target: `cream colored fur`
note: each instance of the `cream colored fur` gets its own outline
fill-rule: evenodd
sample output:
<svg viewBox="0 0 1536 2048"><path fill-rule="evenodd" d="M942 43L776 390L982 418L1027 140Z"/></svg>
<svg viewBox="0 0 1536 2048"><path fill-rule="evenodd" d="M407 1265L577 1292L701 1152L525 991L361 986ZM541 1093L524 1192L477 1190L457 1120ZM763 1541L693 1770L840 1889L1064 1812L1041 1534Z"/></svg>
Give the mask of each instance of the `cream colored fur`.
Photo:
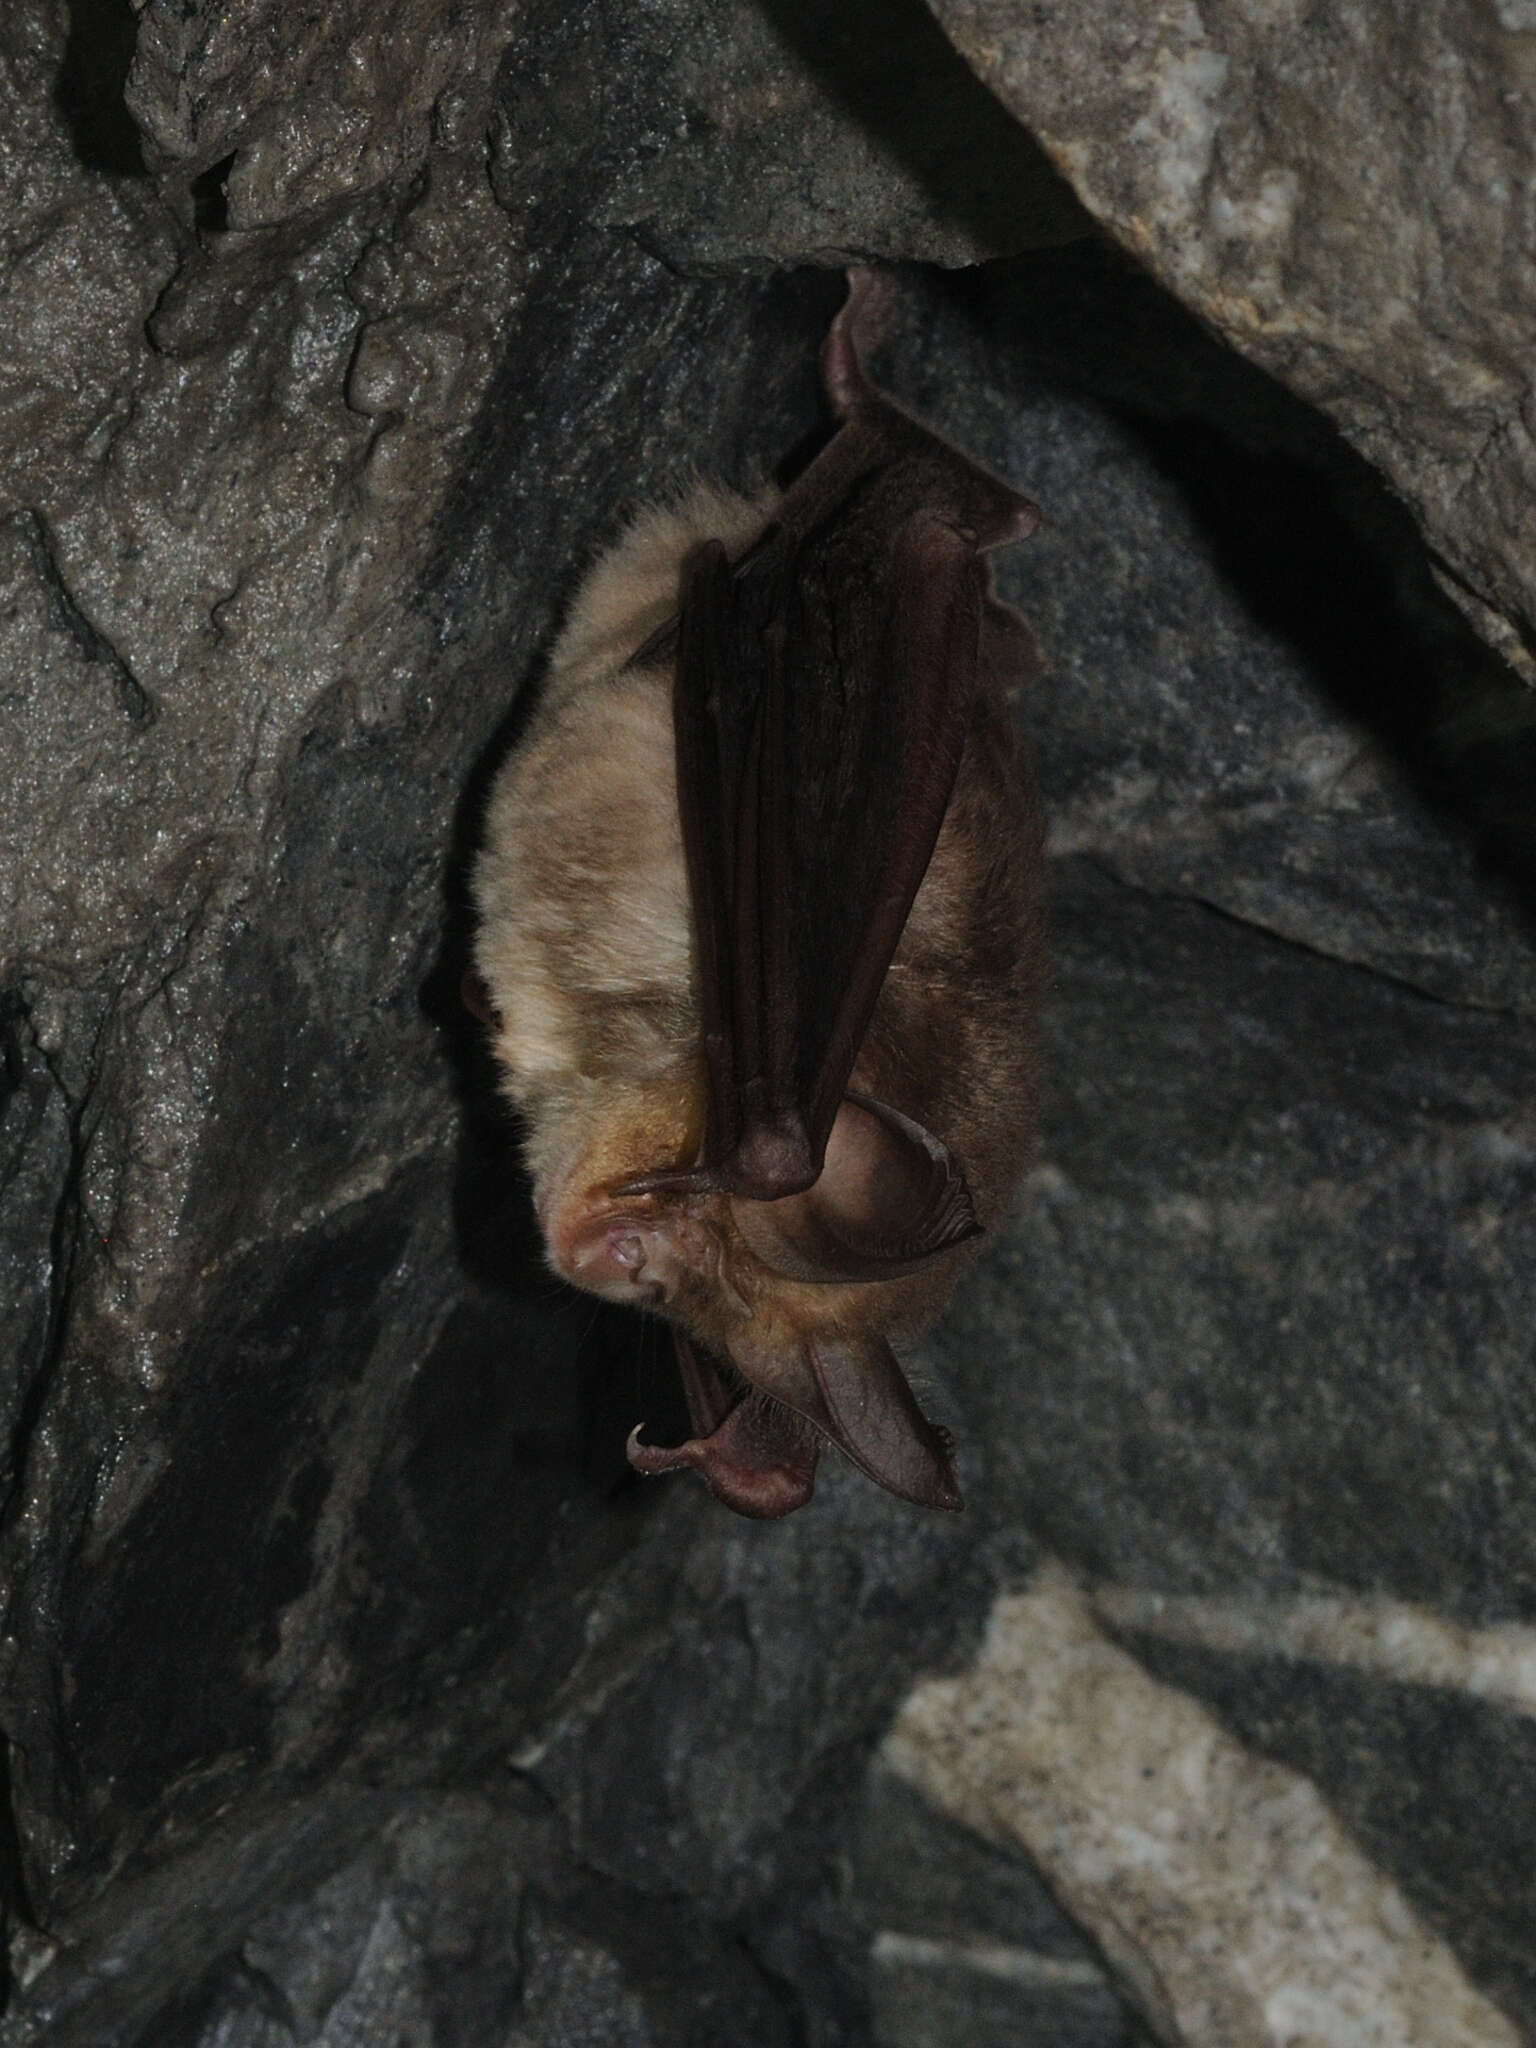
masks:
<svg viewBox="0 0 1536 2048"><path fill-rule="evenodd" d="M542 1208L584 1155L611 1152L617 1134L669 1153L685 1138L691 1116L697 1030L687 890L677 809L669 668L628 669L623 664L676 611L681 563L696 544L717 537L736 552L761 529L777 494L748 499L702 483L676 504L645 511L592 569L573 602L530 730L495 782L474 889L480 924L476 959L498 1016L495 1046L509 1093L528 1118L528 1156Z"/></svg>

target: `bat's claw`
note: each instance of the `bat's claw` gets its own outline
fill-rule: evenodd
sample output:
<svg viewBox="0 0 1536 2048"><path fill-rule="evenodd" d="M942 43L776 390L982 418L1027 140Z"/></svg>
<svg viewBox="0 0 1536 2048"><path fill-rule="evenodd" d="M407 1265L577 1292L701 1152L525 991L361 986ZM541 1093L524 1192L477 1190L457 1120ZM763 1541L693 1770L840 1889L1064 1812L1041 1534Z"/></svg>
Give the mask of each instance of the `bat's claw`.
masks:
<svg viewBox="0 0 1536 2048"><path fill-rule="evenodd" d="M682 1469L697 1470L722 1504L751 1519L778 1519L805 1505L813 1491L819 1447L816 1438L779 1404L750 1395L739 1403L709 1437L693 1438L675 1447L651 1446L640 1441L641 1424L630 1433L625 1450L630 1465L646 1477Z"/></svg>

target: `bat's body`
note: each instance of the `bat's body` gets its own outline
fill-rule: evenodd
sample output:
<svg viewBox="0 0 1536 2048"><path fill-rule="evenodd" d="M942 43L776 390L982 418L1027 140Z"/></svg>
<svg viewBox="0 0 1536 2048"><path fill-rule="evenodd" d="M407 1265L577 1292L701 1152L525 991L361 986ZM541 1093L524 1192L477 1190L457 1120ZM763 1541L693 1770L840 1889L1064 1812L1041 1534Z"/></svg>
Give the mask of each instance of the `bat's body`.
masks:
<svg viewBox="0 0 1536 2048"><path fill-rule="evenodd" d="M631 1443L640 1470L694 1465L728 1504L755 1515L782 1514L809 1497L818 1449L829 1439L890 1490L932 1506L959 1506L946 1438L922 1417L885 1339L915 1333L937 1312L973 1239L1004 1207L1026 1160L1035 1121L1041 853L1037 807L1005 695L1034 665L1027 632L992 596L979 551L1031 531L1034 509L884 402L862 380L845 311L823 356L829 391L848 423L785 497L738 498L707 489L638 521L584 583L557 647L536 721L495 785L477 878L479 971L494 1012L495 1047L525 1124L536 1201L551 1264L578 1287L662 1311L674 1325L697 1436L673 1451Z"/></svg>

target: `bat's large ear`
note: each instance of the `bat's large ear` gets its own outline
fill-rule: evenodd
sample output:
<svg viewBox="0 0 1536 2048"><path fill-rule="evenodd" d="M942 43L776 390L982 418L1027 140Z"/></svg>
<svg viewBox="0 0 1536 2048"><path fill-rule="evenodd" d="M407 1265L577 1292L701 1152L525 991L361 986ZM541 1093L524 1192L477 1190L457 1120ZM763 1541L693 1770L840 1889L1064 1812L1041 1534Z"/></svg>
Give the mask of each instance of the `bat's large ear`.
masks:
<svg viewBox="0 0 1536 2048"><path fill-rule="evenodd" d="M765 1203L737 1199L732 1212L745 1240L763 1264L783 1277L816 1283L859 1282L892 1278L916 1268L980 1233L965 1178L947 1148L919 1123L871 1097L850 1093L841 1105L830 1134L821 1175L807 1191Z"/></svg>
<svg viewBox="0 0 1536 2048"><path fill-rule="evenodd" d="M964 1504L956 1479L948 1434L931 1423L922 1412L888 1344L879 1337L856 1339L811 1339L807 1346L810 1364L827 1411L821 1426L845 1454L883 1488L922 1507L959 1511Z"/></svg>
<svg viewBox="0 0 1536 2048"><path fill-rule="evenodd" d="M732 1425L751 1434L753 1459L762 1457L754 1436L763 1423L748 1412L755 1406L792 1408L881 1487L920 1506L955 1511L964 1506L955 1476L949 1436L924 1416L888 1343L881 1337L818 1332L789 1347L754 1345L749 1324L731 1344L730 1359L753 1388L770 1397L766 1403L751 1393L700 1451L698 1464L722 1498L719 1452Z"/></svg>
<svg viewBox="0 0 1536 2048"><path fill-rule="evenodd" d="M835 317L821 350L821 366L824 384L834 412L842 419L858 405L877 396L862 367L861 353L877 341L890 306L891 287L889 278L866 268L850 268L847 273L848 297Z"/></svg>

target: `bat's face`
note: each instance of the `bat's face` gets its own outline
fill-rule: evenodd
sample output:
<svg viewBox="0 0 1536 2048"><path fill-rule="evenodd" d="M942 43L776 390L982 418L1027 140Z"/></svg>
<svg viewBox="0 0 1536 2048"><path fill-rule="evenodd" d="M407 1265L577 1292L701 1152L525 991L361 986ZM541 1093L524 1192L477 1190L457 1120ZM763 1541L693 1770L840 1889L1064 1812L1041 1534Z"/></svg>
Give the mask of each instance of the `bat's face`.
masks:
<svg viewBox="0 0 1536 2048"><path fill-rule="evenodd" d="M709 1312L716 1296L746 1304L755 1289L743 1270L744 1248L733 1226L728 1199L717 1196L620 1195L617 1191L659 1157L687 1164L696 1149L702 1114L702 1089L684 1085L626 1092L610 1084L588 1119L576 1108L553 1111L529 1149L542 1156L544 1171L535 1170L535 1200L549 1264L573 1285L617 1304L639 1307L714 1324L720 1319Z"/></svg>
<svg viewBox="0 0 1536 2048"><path fill-rule="evenodd" d="M826 1262L849 1259L867 1189L864 1172L871 1149L867 1118L854 1106L848 1130L828 1145L828 1165L819 1181L801 1194L761 1203L719 1193L627 1192L625 1176L591 1179L592 1154L549 1190L543 1209L550 1262L570 1281L607 1299L657 1310L673 1322L695 1436L672 1448L630 1440L630 1461L645 1474L695 1468L725 1504L754 1517L777 1517L803 1505L812 1491L819 1452L829 1440L889 1491L929 1507L960 1507L947 1435L924 1417L889 1347L890 1332L926 1323L948 1291L958 1251L950 1250L897 1277L858 1281L826 1276Z"/></svg>
<svg viewBox="0 0 1536 2048"><path fill-rule="evenodd" d="M810 1190L773 1201L754 1201L719 1193L625 1192L637 1173L669 1158L685 1168L698 1152L703 1089L685 1083L624 1096L611 1082L583 1118L579 1099L527 1109L530 1154L535 1160L535 1200L549 1264L569 1283L609 1301L661 1313L753 1377L747 1361L774 1347L795 1346L813 1332L846 1329L890 1331L916 1323L948 1280L936 1271L946 1260L918 1259L911 1274L889 1271L872 1281L856 1273L858 1232L867 1216L888 1224L891 1182L875 1121L851 1103L835 1124L822 1176Z"/></svg>

